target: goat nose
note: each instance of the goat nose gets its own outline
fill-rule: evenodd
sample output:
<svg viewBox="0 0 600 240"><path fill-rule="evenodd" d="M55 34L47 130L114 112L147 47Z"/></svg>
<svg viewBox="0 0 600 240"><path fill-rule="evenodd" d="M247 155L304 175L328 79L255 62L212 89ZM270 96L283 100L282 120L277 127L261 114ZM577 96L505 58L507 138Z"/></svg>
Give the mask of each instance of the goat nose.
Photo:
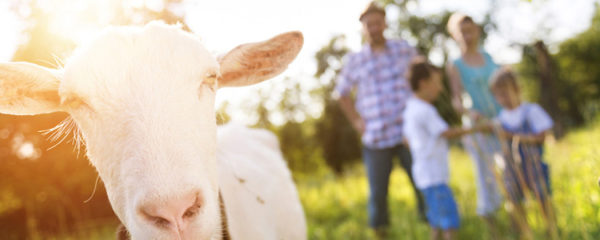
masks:
<svg viewBox="0 0 600 240"><path fill-rule="evenodd" d="M151 202L144 204L139 208L142 216L145 219L158 227L163 228L180 231L187 228L191 220L193 220L198 214L202 206L200 195L196 192L192 192L181 196L177 198L170 199L169 201Z"/></svg>

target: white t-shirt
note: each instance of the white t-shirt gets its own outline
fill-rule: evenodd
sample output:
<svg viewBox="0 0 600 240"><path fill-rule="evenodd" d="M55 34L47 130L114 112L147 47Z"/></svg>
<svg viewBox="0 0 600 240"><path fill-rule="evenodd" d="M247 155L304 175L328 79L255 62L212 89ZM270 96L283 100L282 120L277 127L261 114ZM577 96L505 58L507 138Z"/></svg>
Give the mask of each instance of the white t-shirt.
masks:
<svg viewBox="0 0 600 240"><path fill-rule="evenodd" d="M525 123L527 121L531 129L533 134L537 134L553 128L553 121L549 115L537 104L533 103L523 103L516 108L511 110L506 109L502 109L498 115L498 119L503 126L509 131L521 128Z"/></svg>
<svg viewBox="0 0 600 240"><path fill-rule="evenodd" d="M447 184L449 179L449 169L447 156L448 154L448 145L447 140L440 135L449 128L447 123L442 119L433 105L414 96L407 102L407 106L403 114L404 120L403 132L409 144L413 160L412 172L415 183L419 189L423 189L441 184Z"/></svg>

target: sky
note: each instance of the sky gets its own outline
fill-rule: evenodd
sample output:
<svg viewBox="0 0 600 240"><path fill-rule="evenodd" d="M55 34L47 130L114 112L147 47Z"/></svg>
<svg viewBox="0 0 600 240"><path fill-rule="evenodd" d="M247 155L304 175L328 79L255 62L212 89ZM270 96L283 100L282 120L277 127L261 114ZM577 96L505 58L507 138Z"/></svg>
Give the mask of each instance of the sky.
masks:
<svg viewBox="0 0 600 240"><path fill-rule="evenodd" d="M297 58L281 76L257 85L243 88L220 90L217 99L217 106L226 101L234 108L244 105L253 105L259 101L253 94L258 89L275 92L273 98L268 104L272 107L276 105L279 98L278 94L288 86L281 84L283 77L291 77L296 81L300 81L305 89L309 89L317 84L312 77L317 66L313 55L335 35L345 34L348 47L357 52L361 46L361 25L357 18L360 13L370 1L364 0L225 0L218 1L197 0L186 0L174 10L184 13L186 23L202 40L207 48L216 55L225 53L237 45L247 42L261 41L283 32L299 29L304 35L305 41L304 47ZM511 64L520 61L520 49L511 43L527 43L536 38L541 38L548 42L553 50L558 43L588 28L595 0L532 0L531 2L522 0L420 0L418 4L409 4L409 9L421 15L433 14L444 10L459 11L470 15L477 21L482 21L485 13L489 9L494 9L494 18L499 23L497 32L490 32L484 48L501 64ZM123 4L121 0L97 0L77 1L77 5L64 0L71 9L57 9L51 0L40 0L57 13L56 28L62 34L67 34L78 40L84 39L96 30L92 25L68 25L81 22L69 17L81 17L76 8L86 4L94 4L101 8L108 2ZM12 0L1 0L0 5L0 61L8 61L23 38L20 32L25 25L11 9ZM134 4L145 4L149 7L160 7L160 0L127 0ZM244 111L231 111L234 120L248 121ZM394 20L398 13L388 8L388 20ZM458 47L452 46L451 57L459 56ZM320 112L319 106L314 106L314 115ZM539 31L539 29L552 29L552 31ZM433 55L432 60L435 64L436 59Z"/></svg>

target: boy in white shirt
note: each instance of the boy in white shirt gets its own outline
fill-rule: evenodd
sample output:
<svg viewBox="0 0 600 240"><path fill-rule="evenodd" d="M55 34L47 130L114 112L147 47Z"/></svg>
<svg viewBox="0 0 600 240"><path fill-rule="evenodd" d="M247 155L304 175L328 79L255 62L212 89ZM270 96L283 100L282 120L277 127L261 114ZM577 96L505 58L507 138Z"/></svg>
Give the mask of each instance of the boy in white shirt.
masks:
<svg viewBox="0 0 600 240"><path fill-rule="evenodd" d="M506 142L504 149L506 162L504 170L504 182L508 197L514 207L513 224L519 225L522 231L529 231L525 210L522 204L524 197L524 191L528 189L541 206L542 212L547 220L549 233L554 234L555 226L554 217L549 200L550 189L549 172L549 167L543 160L543 142L552 129L553 121L549 116L538 104L522 102L516 76L509 68L503 67L495 73L490 81L490 89L497 101L503 108L497 118L501 125L501 129L498 135Z"/></svg>
<svg viewBox="0 0 600 240"><path fill-rule="evenodd" d="M460 220L456 204L452 193L448 185L449 175L447 138L459 137L484 128L483 126L476 129L449 128L447 124L440 116L432 103L443 89L441 81L441 70L432 65L422 58L418 58L411 64L408 76L414 95L408 102L404 114L404 121L403 131L410 147L413 158L412 171L416 186L423 193L427 209L426 213L428 221L432 229L431 234L431 239L453 239L456 231L459 227Z"/></svg>

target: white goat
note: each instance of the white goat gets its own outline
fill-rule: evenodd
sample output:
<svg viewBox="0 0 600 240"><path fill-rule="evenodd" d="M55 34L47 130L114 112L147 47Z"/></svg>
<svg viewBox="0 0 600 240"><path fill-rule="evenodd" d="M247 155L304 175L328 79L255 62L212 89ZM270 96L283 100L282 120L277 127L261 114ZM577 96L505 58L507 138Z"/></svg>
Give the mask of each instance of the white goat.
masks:
<svg viewBox="0 0 600 240"><path fill-rule="evenodd" d="M205 49L197 38L175 26L168 26L159 22L153 22L144 27L117 27L106 30L86 47L78 49L62 70L52 70L26 63L0 63L0 113L29 115L61 111L68 112L78 127L87 147L87 155L104 182L113 210L134 239L306 239L306 226L303 210L289 171L281 155L276 138L271 133L228 125L217 134L214 105L215 91L221 87L250 85L270 78L282 72L297 55L303 44L302 34L298 32L285 33L263 42L241 45L217 60Z"/></svg>

